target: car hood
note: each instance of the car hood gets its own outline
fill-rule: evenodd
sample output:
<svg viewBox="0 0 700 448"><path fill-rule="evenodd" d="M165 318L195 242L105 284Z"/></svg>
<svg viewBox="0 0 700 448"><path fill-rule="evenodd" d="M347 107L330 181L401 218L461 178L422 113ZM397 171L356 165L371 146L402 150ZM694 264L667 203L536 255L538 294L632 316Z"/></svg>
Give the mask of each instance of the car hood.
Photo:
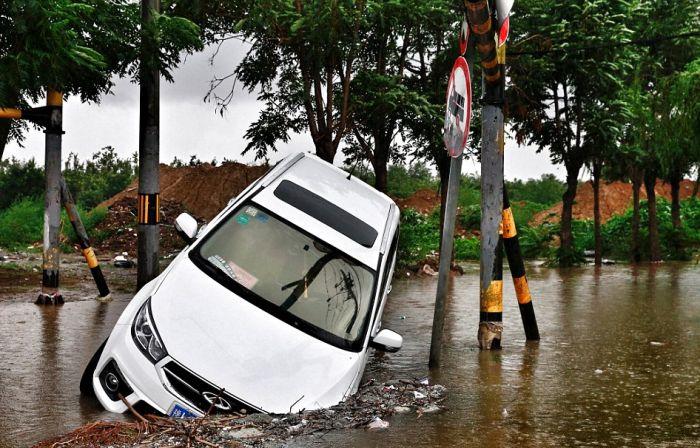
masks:
<svg viewBox="0 0 700 448"><path fill-rule="evenodd" d="M176 263L151 299L151 308L156 327L170 356L196 374L253 406L270 413L284 413L332 406L340 402L349 394L362 366L362 353L349 352L321 341L280 320L241 298L214 280L196 266L187 257L181 257Z"/></svg>

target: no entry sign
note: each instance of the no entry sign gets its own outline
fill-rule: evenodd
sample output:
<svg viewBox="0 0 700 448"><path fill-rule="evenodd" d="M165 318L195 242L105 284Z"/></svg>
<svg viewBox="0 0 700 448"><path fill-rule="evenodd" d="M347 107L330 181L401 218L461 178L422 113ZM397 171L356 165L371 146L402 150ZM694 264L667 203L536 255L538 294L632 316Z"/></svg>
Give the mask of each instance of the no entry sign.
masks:
<svg viewBox="0 0 700 448"><path fill-rule="evenodd" d="M451 72L448 84L446 100L447 100L444 124L444 142L449 155L452 157L457 157L461 156L467 141L469 130L471 114L471 82L469 69L466 60L461 56L456 59Z"/></svg>

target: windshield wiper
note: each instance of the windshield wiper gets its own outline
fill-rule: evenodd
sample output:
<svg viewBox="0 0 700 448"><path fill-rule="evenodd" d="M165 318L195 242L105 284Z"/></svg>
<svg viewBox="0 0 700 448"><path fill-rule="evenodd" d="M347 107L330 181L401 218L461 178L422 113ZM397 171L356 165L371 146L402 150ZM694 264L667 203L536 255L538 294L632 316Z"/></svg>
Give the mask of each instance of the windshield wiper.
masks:
<svg viewBox="0 0 700 448"><path fill-rule="evenodd" d="M312 283L328 263L334 259L340 258L339 256L333 253L328 253L315 262L301 279L290 283L282 287L281 290L283 291L293 286L296 286L288 298L279 306L283 309L287 310L292 307L301 296L308 285Z"/></svg>

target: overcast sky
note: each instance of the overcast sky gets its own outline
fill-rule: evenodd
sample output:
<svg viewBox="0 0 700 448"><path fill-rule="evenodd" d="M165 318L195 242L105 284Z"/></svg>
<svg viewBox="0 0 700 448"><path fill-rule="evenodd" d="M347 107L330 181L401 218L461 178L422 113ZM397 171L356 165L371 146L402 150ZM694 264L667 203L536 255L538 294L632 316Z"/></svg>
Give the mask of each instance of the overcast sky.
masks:
<svg viewBox="0 0 700 448"><path fill-rule="evenodd" d="M190 155L197 155L202 161L209 161L216 157L220 161L224 158L251 163L253 156L240 156L246 142L243 135L250 123L255 120L261 107L254 94L250 94L238 86L230 106L223 117L216 112L214 104L203 101L212 78L230 73L244 54L246 45L232 39L219 53L214 64L210 64L213 47L189 57L174 73L175 83L161 82L161 123L160 146L162 162L171 162L175 156L186 161ZM64 104L64 123L63 152L64 158L71 152L77 153L80 159L86 159L97 150L105 146L113 146L120 155L127 156L138 150L138 86L127 80L117 80L112 94L105 96L100 104L84 104L76 97L70 97ZM506 142L505 171L506 178L538 178L545 173L554 173L562 179L565 173L563 167L551 165L547 151L537 154L535 147L519 147L510 139ZM29 130L23 148L14 143L8 144L4 157L34 158L41 164L44 158L44 135L41 131ZM270 157L272 162L294 151L314 151L309 134L293 135L289 143L278 145L278 152ZM473 160L464 160L463 172L479 173L479 164ZM342 163L340 152L335 164Z"/></svg>

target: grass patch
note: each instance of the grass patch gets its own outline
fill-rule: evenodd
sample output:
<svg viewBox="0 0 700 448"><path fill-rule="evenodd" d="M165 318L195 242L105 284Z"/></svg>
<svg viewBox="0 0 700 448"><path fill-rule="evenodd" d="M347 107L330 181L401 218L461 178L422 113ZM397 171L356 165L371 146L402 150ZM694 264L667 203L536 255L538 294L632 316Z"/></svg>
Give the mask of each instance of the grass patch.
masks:
<svg viewBox="0 0 700 448"><path fill-rule="evenodd" d="M28 246L43 239L44 204L43 200L26 198L15 203L5 210L0 211L0 246L12 250L26 250ZM96 208L89 212L84 211L81 207L78 207L79 214L89 235L96 225L105 219L107 212L106 208ZM64 210L62 216L62 231L70 243L76 242L77 238ZM70 250L70 247L63 247L64 250Z"/></svg>

